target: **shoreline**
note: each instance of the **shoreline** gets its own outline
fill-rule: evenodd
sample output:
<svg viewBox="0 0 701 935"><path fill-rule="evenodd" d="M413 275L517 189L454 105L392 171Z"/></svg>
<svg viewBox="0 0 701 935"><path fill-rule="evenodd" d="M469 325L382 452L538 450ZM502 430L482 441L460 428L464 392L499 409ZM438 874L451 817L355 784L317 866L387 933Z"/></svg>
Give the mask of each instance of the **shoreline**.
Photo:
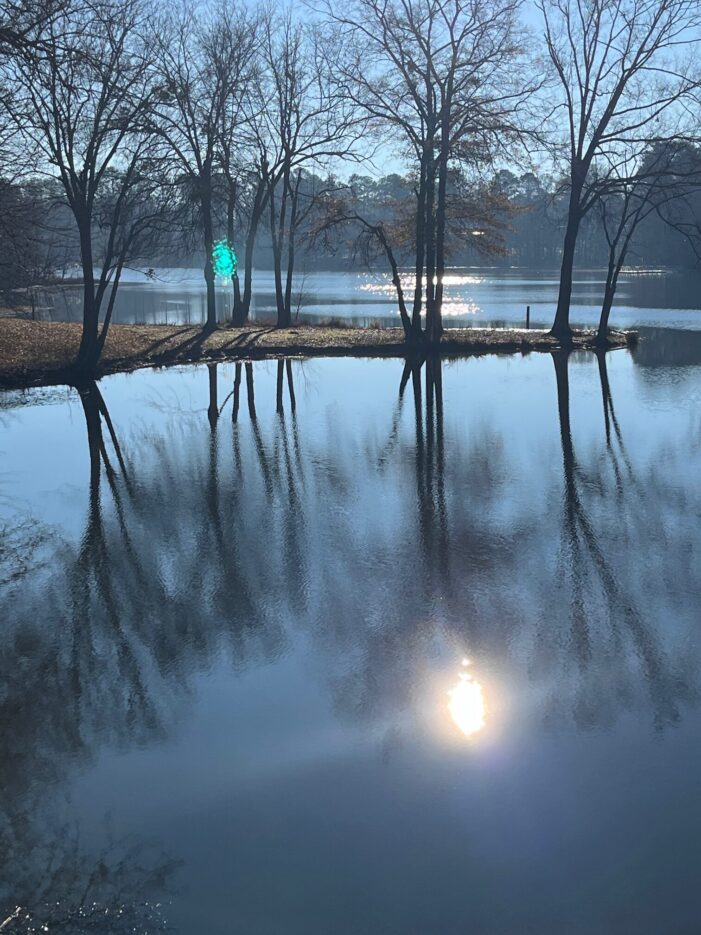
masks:
<svg viewBox="0 0 701 935"><path fill-rule="evenodd" d="M326 357L335 356L403 358L408 355L401 328L342 328L299 324L287 329L255 324L240 328L224 325L209 333L192 326L112 324L95 379L111 374L132 372L137 369L203 362L219 362L290 357ZM78 347L82 325L78 323L41 322L6 318L0 320L0 388L6 390L74 383L71 366ZM448 357L541 352L551 352L562 348L562 343L541 329L447 329L438 347L430 351ZM569 346L572 350L596 350L595 331L576 331ZM637 333L616 331L609 336L611 349L633 346L637 340Z"/></svg>

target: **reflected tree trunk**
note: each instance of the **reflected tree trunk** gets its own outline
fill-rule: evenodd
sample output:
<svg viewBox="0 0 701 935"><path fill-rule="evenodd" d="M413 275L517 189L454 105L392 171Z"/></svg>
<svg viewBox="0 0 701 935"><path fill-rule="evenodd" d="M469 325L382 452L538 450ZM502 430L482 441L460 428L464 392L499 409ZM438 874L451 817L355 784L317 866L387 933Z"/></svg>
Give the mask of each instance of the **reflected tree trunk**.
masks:
<svg viewBox="0 0 701 935"><path fill-rule="evenodd" d="M219 415L217 392L217 371L218 365L214 363L207 365L208 373L209 403L207 413L211 431L215 432Z"/></svg>
<svg viewBox="0 0 701 935"><path fill-rule="evenodd" d="M576 484L577 468L571 430L570 413L569 364L570 352L566 350L553 353L557 392L558 418L563 462L564 484L564 516L563 521L568 559L567 565L571 585L572 641L579 664L584 665L591 659L591 646L590 631L585 608L583 580L584 576L582 546L579 533L579 521L583 514Z"/></svg>
<svg viewBox="0 0 701 935"><path fill-rule="evenodd" d="M294 414L296 410L296 401L293 378L292 363L290 359L285 360L286 369L288 390L290 400L291 410Z"/></svg>
<svg viewBox="0 0 701 935"><path fill-rule="evenodd" d="M72 591L81 596L75 607L74 625L75 639L81 646L76 652L73 677L77 686L92 678L92 659L94 639L92 629L95 612L91 600L94 588L116 649L119 669L144 722L155 723L156 717L154 705L149 697L133 639L121 610L122 596L116 592L113 576L113 559L109 550L101 497L101 474L103 465L114 504L123 553L129 559L132 579L145 592L151 585L145 577L129 534L116 474L106 448L102 426L103 417L108 426L120 466L125 471L125 463L105 401L96 383L92 381L78 388L86 424L90 464L88 519L76 563L76 581Z"/></svg>
<svg viewBox="0 0 701 935"><path fill-rule="evenodd" d="M255 403L254 387L253 364L250 362L246 362L245 365L248 409L251 420L255 422L257 418L256 414Z"/></svg>
<svg viewBox="0 0 701 935"><path fill-rule="evenodd" d="M589 621L585 606L586 595L591 592L591 584L585 587L586 562L597 576L597 583L605 597L612 627L624 625L643 664L658 723L674 723L680 716L675 698L679 693L674 684L674 674L667 670L664 656L660 649L655 630L646 624L631 595L623 592L613 569L602 549L587 515L577 484L579 468L575 455L570 419L570 396L568 367L570 351L553 352L557 389L558 411L564 470L565 492L564 527L570 552L573 601L573 638L578 648L578 657L582 665L586 664L590 653ZM602 371L600 364L603 398L611 401L605 365Z"/></svg>
<svg viewBox="0 0 701 935"><path fill-rule="evenodd" d="M256 452L263 476L267 495L271 497L273 493L273 482L266 452L257 417L255 402L254 385L254 371L252 362L246 362L245 365L248 409Z"/></svg>
<svg viewBox="0 0 701 935"><path fill-rule="evenodd" d="M276 411L281 414L284 410L284 390L286 385L287 387L290 404L290 410L293 414L296 410L296 400L292 364L290 359L281 359L277 362L276 385Z"/></svg>
<svg viewBox="0 0 701 935"><path fill-rule="evenodd" d="M428 574L437 570L443 581L441 588L449 588L450 570L448 540L448 517L445 498L445 476L442 381L442 362L439 356L431 356L424 361L418 359L408 360L405 364L400 383L399 396L401 402L406 387L411 377L414 402L416 491L419 522L419 531L424 559L424 567ZM425 403L422 390L421 371L424 367Z"/></svg>
<svg viewBox="0 0 701 935"><path fill-rule="evenodd" d="M241 378L242 364L238 361L235 365L235 374L233 392L232 415L232 421L235 425L237 423L240 405L240 396Z"/></svg>
<svg viewBox="0 0 701 935"><path fill-rule="evenodd" d="M210 429L209 456L209 468L207 476L206 498L209 520L214 532L218 549L222 551L224 538L219 501L219 491L218 444L217 425L219 416L217 376L218 364L207 364L208 374L209 404L207 412Z"/></svg>
<svg viewBox="0 0 701 935"><path fill-rule="evenodd" d="M276 399L276 410L279 414L283 412L283 397L284 375L284 361L281 359L277 361Z"/></svg>
<svg viewBox="0 0 701 935"><path fill-rule="evenodd" d="M613 399L608 376L606 352L598 349L595 353L597 358L603 410L606 441L607 447L610 453L619 493L623 494L625 490L624 481L618 459L620 453L626 468L628 477L625 483L630 487L635 487L636 483L631 462L628 455L614 406ZM614 446L614 437L618 447L618 452Z"/></svg>

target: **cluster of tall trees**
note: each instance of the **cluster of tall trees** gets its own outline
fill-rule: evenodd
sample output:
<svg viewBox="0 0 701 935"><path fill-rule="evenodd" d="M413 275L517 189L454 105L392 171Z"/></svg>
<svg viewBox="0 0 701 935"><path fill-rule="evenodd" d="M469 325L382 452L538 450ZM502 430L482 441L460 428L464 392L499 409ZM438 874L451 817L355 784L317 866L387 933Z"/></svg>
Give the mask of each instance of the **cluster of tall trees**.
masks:
<svg viewBox="0 0 701 935"><path fill-rule="evenodd" d="M309 207L301 183L303 167L349 153L361 126L354 109L344 96L330 66L329 48L309 24L271 6L255 8L233 0L202 8L184 5L175 10L136 0L77 0L64 5L22 6L22 30L11 28L20 10L13 4L4 4L0 26L0 46L5 92L2 102L3 141L22 174L49 175L71 215L77 236L83 283L83 336L76 364L80 370L92 370L105 343L121 274L127 264L146 263L174 232L200 240L207 291L207 327L216 325L212 246L222 235L235 242L243 256L243 289L236 273L234 317L239 324L246 319L251 298L252 255L259 224L266 216L273 237L279 325L289 324L296 229Z"/></svg>
<svg viewBox="0 0 701 935"><path fill-rule="evenodd" d="M414 286L409 309L394 258L393 248L383 224L367 226L383 246L391 265L406 339L415 340L421 336L421 312L425 311L425 334L431 342L439 338L443 330L441 317L448 234L451 223L458 225L463 213L459 176L487 164L518 135L517 112L534 92L535 84L516 77L524 62L524 42L518 16L519 0L431 0L427 2L356 0L340 7L329 0L322 7L327 19L344 39L337 67L347 96L372 125L405 154L415 180L415 201L401 219L411 232L414 256Z"/></svg>
<svg viewBox="0 0 701 935"><path fill-rule="evenodd" d="M483 181L503 165L548 166L566 210L559 297L552 333L568 339L572 275L578 241L593 216L602 235L608 271L599 336L605 342L616 283L640 224L651 215L661 217L689 237L696 233L694 217L679 208L698 186L698 160L688 157L696 138L698 80L695 59L701 3L693 0L540 0L526 17L519 0L324 0L312 7L257 5L231 0L166 7L153 0L3 0L0 4L0 156L4 181L44 177L74 227L83 280L83 334L76 366L92 371L104 346L122 271L186 241L204 257L208 328L216 326L214 244L225 238L239 253L241 272L233 271L233 323L244 324L251 304L254 253L260 228L266 228L272 250L278 326L291 322L293 276L302 230L317 243L351 230L357 243L389 263L407 343L433 343L441 334L444 274L451 257L466 244L487 252L500 244L510 204L502 189ZM378 212L369 212L347 174L361 161L380 166L390 159L409 183ZM41 259L27 237L17 255L3 260L36 268ZM405 263L412 271L410 286L400 272Z"/></svg>
<svg viewBox="0 0 701 935"><path fill-rule="evenodd" d="M547 55L553 69L559 94L560 125L563 129L559 149L566 161L569 205L563 248L559 295L553 330L558 336L568 336L573 267L578 235L583 220L597 205L605 213L613 195L623 202L609 231L610 255L607 297L623 263L630 240L629 236L649 206L677 195L680 179L682 190L693 181L677 165L675 147L694 136L696 116L692 111L699 80L694 57L701 18L701 6L694 0L592 0L539 0ZM599 336L605 338L608 319L605 298Z"/></svg>

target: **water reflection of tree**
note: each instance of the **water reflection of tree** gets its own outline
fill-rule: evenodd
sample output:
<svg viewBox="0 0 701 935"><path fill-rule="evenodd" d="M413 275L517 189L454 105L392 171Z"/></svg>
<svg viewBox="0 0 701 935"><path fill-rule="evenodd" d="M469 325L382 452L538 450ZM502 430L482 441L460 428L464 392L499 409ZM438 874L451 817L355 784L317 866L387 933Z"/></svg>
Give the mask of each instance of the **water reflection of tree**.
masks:
<svg viewBox="0 0 701 935"><path fill-rule="evenodd" d="M363 583L361 595L355 595L356 613L354 626L343 633L342 656L354 661L334 679L334 694L340 710L370 717L411 705L417 673L425 669L432 654L445 649L446 643L457 653L458 647L492 654L495 646L509 647L511 628L520 624L508 582L517 580L519 547L528 543L538 530L537 518L522 515L509 526L498 515L512 479L502 439L488 423L466 439L451 437L450 455L446 457L443 392L443 362L438 358L408 361L400 379L398 399L387 438L371 455L400 500L392 510L403 522L392 538L391 558L383 556L368 567L353 569L353 556L379 555L372 528L362 541L354 540L345 564ZM410 391L413 403L410 418L404 418L404 399ZM361 627L367 614L373 626Z"/></svg>
<svg viewBox="0 0 701 935"><path fill-rule="evenodd" d="M354 719L395 711L410 703L415 669L432 654L434 638L494 660L524 654L534 681L548 686L552 712L585 726L610 721L627 706L651 704L658 724L669 723L693 696L697 660L659 630L661 611L673 606L677 567L686 568L688 595L701 588L691 546L680 531L661 554L659 531L691 511L687 495L669 483L663 468L635 471L613 403L605 359L598 360L604 414L601 452L586 461L575 449L567 357L555 356L558 438L562 453L562 484L542 500L511 495L523 478L505 440L488 420L467 433L447 430L443 391L445 364L437 359L406 364L385 435L373 436L373 426L302 426L291 361L276 362L273 405L255 398L260 365L237 363L229 393L222 393L217 364L204 371L208 391L207 415L177 412L160 431L139 435L123 448L100 390L94 383L79 391L88 441L89 481L84 532L78 545L57 544L48 581L36 586L29 571L1 597L0 613L13 623L2 650L3 693L0 699L0 788L4 841L25 842L43 789L62 780L74 762L91 757L102 745L147 744L167 732L196 675L224 653L236 669L267 662L286 650L290 630L307 632L339 713ZM665 562L659 575L638 569L641 552Z"/></svg>
<svg viewBox="0 0 701 935"><path fill-rule="evenodd" d="M401 466L394 483L403 488L402 473L411 470L415 483L416 531L406 524L395 538L395 561L390 569L383 563L377 580L364 573L362 590L378 602L387 593L402 594L397 610L382 604L383 626L348 632L345 653L354 659L353 666L339 676L335 683L337 701L344 710L371 714L409 703L415 675L430 651L429 633L440 634L454 645L464 645L479 658L505 660L529 647L526 659L531 676L549 700L548 718L575 721L583 728L612 722L622 710L650 705L658 727L677 721L683 706L697 700L698 661L679 641L679 633L665 623L686 552L693 551L693 541L678 535L665 552L668 574L661 589L648 560L660 552L660 533L691 507L660 470L649 468L644 478L636 476L616 413L604 355L597 360L604 411L605 457L586 471L575 454L570 419L568 357L555 356L559 436L562 453L564 492L561 509L555 504L541 515L536 495L512 509L506 526L498 512L518 481L517 472L503 461L503 445L489 430L463 452L454 436L446 459L440 362L406 365L386 443L380 445L376 461L386 472L390 457ZM414 399L412 460L398 458L403 395L411 385ZM687 592L698 593L701 583L696 571ZM550 554L559 530L562 546L557 557ZM398 510L408 520L412 513L409 503ZM362 598L355 600L362 620ZM425 398L420 374L425 369Z"/></svg>
<svg viewBox="0 0 701 935"><path fill-rule="evenodd" d="M76 831L56 825L45 794L63 779L69 763L91 754L102 739L131 743L152 736L159 723L138 652L133 620L122 614L122 597L113 575L116 561L126 561L136 574L135 589L144 584L138 555L128 529L123 500L133 493L127 468L107 407L95 383L79 389L87 432L89 459L88 511L84 533L77 551L58 541L51 565L61 569L44 590L26 583L27 568L7 579L16 586L6 592L12 626L2 655L3 691L0 700L0 729L4 754L0 764L0 846L2 865L0 892L0 928L7 933L51 931L116 933L164 931L163 913L154 903L172 869L172 863L162 855L150 855L139 843L112 842L104 852L95 856L82 848ZM119 559L110 547L102 500L101 479L103 472L110 493L122 547ZM100 608L95 605L95 595L100 594ZM108 453L106 434L113 450Z"/></svg>
<svg viewBox="0 0 701 935"><path fill-rule="evenodd" d="M665 650L665 632L644 613L643 592L636 587L635 565L646 567L645 544L641 536L643 526L656 528L661 533L665 523L659 509L665 502L659 477L648 478L644 522L638 499L644 492L628 456L614 406L604 353L597 355L608 457L613 476L613 490L607 493L605 475L587 476L575 453L570 415L569 352L553 353L557 390L558 418L563 465L564 494L562 502L562 561L557 583L558 596L569 590L569 638L552 709L560 708L563 696L574 690L572 709L576 720L585 727L612 720L616 707L631 705L636 692L636 683L641 680L647 689L658 726L679 720L681 705L696 700L695 672L687 667L684 659L673 660ZM614 523L617 531L609 536L598 534L585 501L586 491L595 491L600 502L606 503L609 524ZM653 482L660 495L650 488Z"/></svg>
<svg viewBox="0 0 701 935"><path fill-rule="evenodd" d="M230 392L220 395L218 365L208 365L207 443L203 443L201 423L181 413L163 434L146 435L124 456L100 390L94 385L81 392L90 452L89 508L80 548L63 552L48 617L68 623L60 647L64 685L76 748L100 738L150 738L164 732L175 693L224 649L238 666L269 659L284 650L288 621L307 627L320 645L342 660L329 675L340 707L357 715L401 702L401 693L412 691L407 672L424 649L431 624L455 641L492 655L507 654L532 638L529 665L535 677L555 678L557 693L567 695L577 676L599 712L575 699L558 709L594 723L633 699L637 675L648 687L658 720L669 720L690 692L689 682L664 656L660 636L645 618L636 588L636 542L652 548L655 531L651 513L634 509L644 487L663 511L686 508L671 501L661 474L635 478L616 414L604 358L599 359L607 455L585 473L575 453L570 422L568 360L554 357L565 495L561 510L554 505L542 516L535 498L504 507L520 477L504 440L488 422L468 437L453 433L446 447L442 362L407 362L385 439L354 444L333 425L321 447L300 429L292 362L276 362L274 416L260 414L254 386L258 364L236 364ZM544 573L559 526L562 543L559 573ZM222 416L230 404L231 423L223 435ZM607 491L607 463L613 472L614 488ZM630 658L643 660L638 676Z"/></svg>
<svg viewBox="0 0 701 935"><path fill-rule="evenodd" d="M16 901L23 909L7 922L7 931L33 931L35 920L46 920L42 881L50 882L67 915L60 917L65 931L77 930L88 909L68 892L68 869L77 867L75 855L62 850L61 835L53 841L45 822L44 794L63 780L72 763L89 758L105 743L122 746L152 742L164 734L195 670L209 666L219 651L227 648L239 666L252 657L267 658L279 652L280 622L262 619L252 599L252 569L243 570L236 517L240 487L228 489L233 499L224 505L217 477L216 420L210 419L212 429L207 458L194 457L183 486L178 452L168 445L160 448L158 469L143 486L125 457L100 389L93 383L79 388L88 444L88 504L84 532L77 547L58 542L51 563L54 571L45 590L26 583L28 569L13 562L12 589L3 593L4 617L13 624L3 651L3 690L0 696L0 732L4 754L0 766L0 841L8 911L1 921L12 914ZM104 891L104 874L110 871L116 891L125 865L100 861L95 872ZM83 889L93 895L86 857L80 861ZM120 923L138 919L125 903L120 910ZM246 558L263 566L264 545ZM181 509L174 517L172 506L174 490L181 496ZM45 863L48 849L54 862L50 876ZM145 906L139 930L148 931ZM107 895L94 903L112 906ZM123 931L106 925L98 931ZM122 878L126 895L131 883Z"/></svg>
<svg viewBox="0 0 701 935"><path fill-rule="evenodd" d="M0 523L0 589L16 583L29 574L36 571L43 563L43 548L51 540L51 531L30 517L14 516L12 522Z"/></svg>
<svg viewBox="0 0 701 935"><path fill-rule="evenodd" d="M40 839L29 842L26 837L17 842L17 849L3 850L3 863L12 870L0 885L0 931L5 935L31 935L53 931L75 935L126 935L136 932L149 935L170 930L162 901L169 891L170 878L177 866L165 854L138 843L110 839L107 845L97 854L86 853L75 829L44 824Z"/></svg>
<svg viewBox="0 0 701 935"><path fill-rule="evenodd" d="M448 541L448 521L445 494L445 460L443 422L442 363L438 357L430 357L425 362L413 360L407 361L400 385L400 400L405 386L407 369L411 371L411 383L414 403L416 492L419 515L419 531L421 546L426 560L424 566L427 571L444 573L449 568ZM421 368L425 368L425 409L422 413ZM447 584L448 578L443 574L443 582Z"/></svg>

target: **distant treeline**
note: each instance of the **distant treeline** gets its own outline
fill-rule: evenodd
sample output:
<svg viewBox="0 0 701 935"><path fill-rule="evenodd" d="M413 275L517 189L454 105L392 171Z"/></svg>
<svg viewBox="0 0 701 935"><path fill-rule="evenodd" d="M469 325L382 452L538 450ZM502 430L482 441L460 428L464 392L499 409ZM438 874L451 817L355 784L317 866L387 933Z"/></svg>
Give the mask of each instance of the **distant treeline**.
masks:
<svg viewBox="0 0 701 935"><path fill-rule="evenodd" d="M473 230L451 240L450 263L456 266L484 265L538 269L558 268L561 262L563 230L567 219L567 187L547 176L539 177L532 172L519 173L503 169L486 181L472 183L471 193L474 206L489 204L489 217L475 208ZM60 184L42 179L31 179L18 184L0 180L0 286L6 302L26 303L26 287L80 274L80 243L71 214L63 202ZM329 191L353 202L362 216L379 221L390 211L414 198L414 179L394 173L377 178L357 173L344 181L304 171L299 189L302 202L309 207L298 246L298 271L387 268L382 259L357 249L358 229L346 226L342 237L320 238L316 233L326 214ZM670 224L669 211L664 217L654 212L640 224L629 254L629 265L697 270L701 265L696 238L688 231L698 217L701 225L701 193L695 192L685 197L683 208L686 223ZM173 226L153 240L152 266L201 267L204 261L202 249L195 249L186 231ZM577 245L577 263L580 268L606 266L607 250L600 215L592 213L584 220ZM257 268L272 269L273 258L270 228L261 224L254 249L254 261ZM701 152L690 147L701 168ZM219 225L225 224L222 210Z"/></svg>

